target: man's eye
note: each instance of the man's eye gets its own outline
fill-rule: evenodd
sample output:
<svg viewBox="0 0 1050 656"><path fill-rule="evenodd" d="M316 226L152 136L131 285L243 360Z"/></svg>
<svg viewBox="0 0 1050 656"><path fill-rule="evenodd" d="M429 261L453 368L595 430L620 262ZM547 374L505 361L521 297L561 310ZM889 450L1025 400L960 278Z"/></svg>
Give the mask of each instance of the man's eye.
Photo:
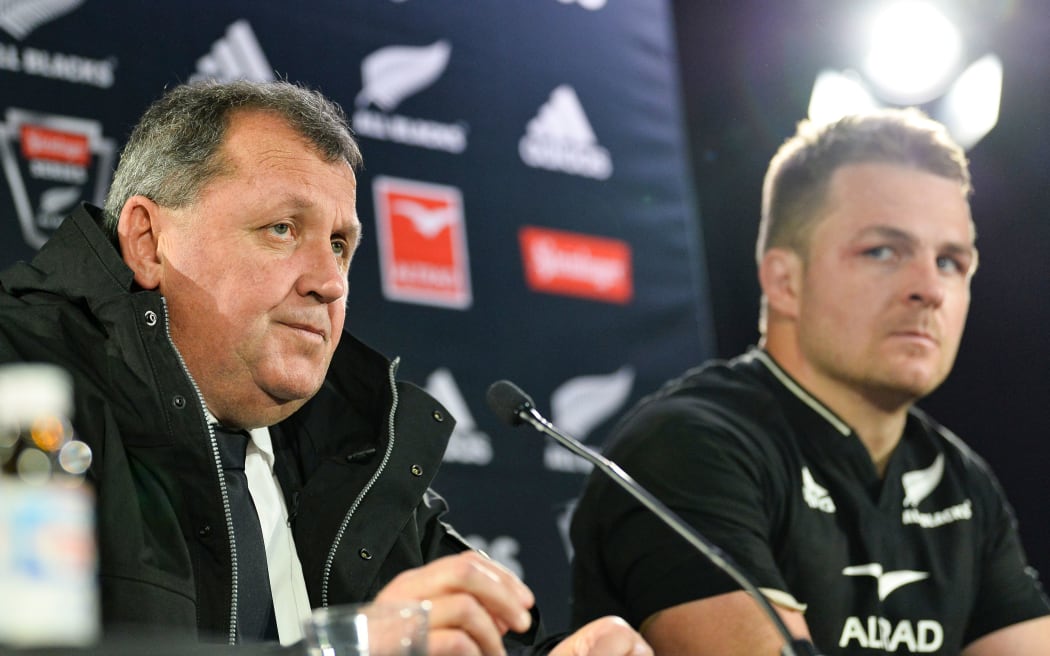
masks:
<svg viewBox="0 0 1050 656"><path fill-rule="evenodd" d="M281 236L286 236L290 234L291 230L291 225L284 223L277 224L273 224L270 228L276 235Z"/></svg>
<svg viewBox="0 0 1050 656"><path fill-rule="evenodd" d="M347 244L340 240L332 240L332 249L334 253L338 256L342 256L346 254L347 250Z"/></svg>
<svg viewBox="0 0 1050 656"><path fill-rule="evenodd" d="M954 258L946 256L941 256L937 258L937 266L940 270L952 272L963 272L966 267L958 260Z"/></svg>
<svg viewBox="0 0 1050 656"><path fill-rule="evenodd" d="M863 251L864 255L873 259L880 261L888 260L893 254L893 250L887 246L877 246Z"/></svg>

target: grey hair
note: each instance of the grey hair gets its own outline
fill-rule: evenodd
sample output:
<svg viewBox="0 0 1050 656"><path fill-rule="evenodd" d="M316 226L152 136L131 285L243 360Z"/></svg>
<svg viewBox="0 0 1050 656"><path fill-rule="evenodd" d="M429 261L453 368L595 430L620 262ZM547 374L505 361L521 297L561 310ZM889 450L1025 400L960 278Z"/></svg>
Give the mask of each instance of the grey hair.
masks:
<svg viewBox="0 0 1050 656"><path fill-rule="evenodd" d="M764 180L761 218L755 253L756 263L760 265L764 254L772 248L785 248L798 254L805 261L807 257L810 237L821 216L829 183L833 175L839 168L849 164L878 163L906 166L958 182L961 194L967 198L972 192L971 179L965 152L949 135L945 127L915 108L902 109L883 109L864 114L848 116L826 125L821 125L805 120L799 123L795 135L785 141L771 160ZM766 304L763 296L759 325L760 333L765 333Z"/></svg>
<svg viewBox="0 0 1050 656"><path fill-rule="evenodd" d="M354 170L361 167L363 160L342 108L318 92L285 81L263 82L236 81L227 83L203 81L173 87L148 108L134 128L124 149L105 203L105 229L114 240L120 214L128 199L135 195L143 195L164 206L177 208L192 204L207 184L229 168L219 153L233 113L240 111L270 112L282 118L317 150L327 162L345 160Z"/></svg>

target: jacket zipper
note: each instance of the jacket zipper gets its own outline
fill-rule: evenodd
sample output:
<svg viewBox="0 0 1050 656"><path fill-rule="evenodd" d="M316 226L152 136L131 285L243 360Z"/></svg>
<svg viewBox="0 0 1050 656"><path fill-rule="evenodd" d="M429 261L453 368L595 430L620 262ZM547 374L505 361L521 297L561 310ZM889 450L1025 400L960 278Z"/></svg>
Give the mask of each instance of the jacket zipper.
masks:
<svg viewBox="0 0 1050 656"><path fill-rule="evenodd" d="M345 515L341 524L330 547L323 569L321 592L321 605L326 608L329 604L328 591L331 572L340 543L352 517L365 497L383 473L388 463L395 445L395 417L399 402L398 392L396 386L396 374L400 358L396 357L390 364L388 370L388 382L391 390L392 400L388 416L387 428L388 432L388 444L382 459L376 471L359 493Z"/></svg>
<svg viewBox="0 0 1050 656"><path fill-rule="evenodd" d="M230 546L231 566L231 600L229 624L228 645L236 645L238 602L238 589L239 585L237 551L236 547L232 516L225 478L221 463L216 437L212 426L205 421L210 446L218 480L229 542ZM206 406L201 392L198 385L190 373L180 352L171 337L169 317L166 300L162 296L166 336L176 354L177 358L195 393L202 412Z"/></svg>

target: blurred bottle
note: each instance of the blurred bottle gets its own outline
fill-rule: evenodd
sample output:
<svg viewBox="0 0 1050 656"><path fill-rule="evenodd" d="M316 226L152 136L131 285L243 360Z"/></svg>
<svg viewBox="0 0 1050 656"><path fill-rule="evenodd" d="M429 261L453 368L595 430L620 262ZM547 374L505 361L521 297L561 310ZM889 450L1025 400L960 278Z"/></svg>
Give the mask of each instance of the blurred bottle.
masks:
<svg viewBox="0 0 1050 656"><path fill-rule="evenodd" d="M91 463L91 450L75 437L70 420L73 406L73 379L61 368L44 364L12 364L0 366L0 646L58 646L87 645L96 641L100 632L96 575L97 561L94 532L94 497L83 477Z"/></svg>

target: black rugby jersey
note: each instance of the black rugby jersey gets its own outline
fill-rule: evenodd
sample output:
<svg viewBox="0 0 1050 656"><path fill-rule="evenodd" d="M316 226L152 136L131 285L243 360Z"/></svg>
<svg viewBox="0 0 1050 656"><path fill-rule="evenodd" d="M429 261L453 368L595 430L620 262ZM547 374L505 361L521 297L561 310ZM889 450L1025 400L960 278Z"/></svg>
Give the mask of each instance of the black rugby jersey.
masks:
<svg viewBox="0 0 1050 656"><path fill-rule="evenodd" d="M1011 510L986 463L955 436L915 408L910 412L903 436L880 479L865 447L845 424L782 371L765 352L755 349L728 363L714 363L692 370L642 401L618 424L606 454L736 561L768 596L783 606L802 608L815 644L826 654L916 653L955 654L975 639L1008 625L1050 613L1034 571L1027 567ZM606 614L621 614L636 627L657 610L739 589L735 583L602 474L596 471L589 479L572 523L574 596L573 619L577 625Z"/></svg>

